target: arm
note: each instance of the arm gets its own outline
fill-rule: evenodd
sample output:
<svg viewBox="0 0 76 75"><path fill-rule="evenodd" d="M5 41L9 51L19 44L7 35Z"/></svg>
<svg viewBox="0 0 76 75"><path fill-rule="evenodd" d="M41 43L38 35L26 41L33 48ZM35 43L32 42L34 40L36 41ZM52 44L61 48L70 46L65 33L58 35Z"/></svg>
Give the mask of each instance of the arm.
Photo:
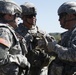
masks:
<svg viewBox="0 0 76 75"><path fill-rule="evenodd" d="M56 43L57 42L53 40L52 42L48 42L48 46L47 44L48 50L49 52L53 51L54 52L58 55L59 59L67 61L76 62L76 35L75 37L76 34L74 32L71 36L71 40L69 40L69 42L68 47L64 47Z"/></svg>
<svg viewBox="0 0 76 75"><path fill-rule="evenodd" d="M12 48L11 48L15 43L14 37L13 36L9 29L1 27L0 30L0 55L3 54L2 58L1 56L0 59L3 61L0 61L0 63L4 64L13 62L24 68L28 65L28 62L26 57L22 55L22 51L20 50L16 50L18 51L16 54L14 50L13 52L15 53L14 55L11 51Z"/></svg>

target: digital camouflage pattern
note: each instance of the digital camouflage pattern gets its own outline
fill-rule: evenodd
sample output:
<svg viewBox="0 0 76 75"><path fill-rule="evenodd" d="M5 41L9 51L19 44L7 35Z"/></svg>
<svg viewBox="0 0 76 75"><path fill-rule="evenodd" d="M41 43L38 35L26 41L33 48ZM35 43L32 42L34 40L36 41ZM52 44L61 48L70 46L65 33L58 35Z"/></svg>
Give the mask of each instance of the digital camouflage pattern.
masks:
<svg viewBox="0 0 76 75"><path fill-rule="evenodd" d="M63 17L63 19L61 18L59 18L60 23L62 28L67 29L69 30L67 31L63 33L62 33L61 37L61 41L59 41L59 44L55 43L57 42L53 40L53 41L48 43L47 47L49 52L54 52L56 54L56 58L52 63L51 65L50 63L49 70L49 75L75 75L76 73L76 23L73 22L76 20L76 15L75 17L76 13L76 2L74 1L67 1L69 2L65 2L59 7L58 12L59 17ZM74 17L68 18L66 20L66 16L68 16L69 14L69 16L74 15ZM66 26L67 25L69 26Z"/></svg>
<svg viewBox="0 0 76 75"><path fill-rule="evenodd" d="M29 2L25 2L22 6L21 4L22 11L22 15L28 15L37 14L37 10L34 4Z"/></svg>
<svg viewBox="0 0 76 75"><path fill-rule="evenodd" d="M17 19L17 18L21 12L21 8L16 4L13 2L9 0L0 0L0 75L20 75L18 74L22 75L23 72L24 74L23 70L26 70L26 67L29 67L29 63L28 63L27 59L23 53L23 48L22 48L23 46L24 45L25 45L24 47L25 51L24 52L27 53L27 50L25 43L23 44L23 42L22 42L23 45L22 46L20 42L21 40L16 34L15 30L13 29L16 27L16 23L15 19ZM14 20L8 20L8 17L6 20L5 16L7 15L7 17L9 13L13 19ZM13 25L11 24L12 22L13 24ZM23 69L22 70L22 71L19 70ZM10 21L10 26L9 24Z"/></svg>
<svg viewBox="0 0 76 75"><path fill-rule="evenodd" d="M57 59L52 62L52 64L50 64L49 71L49 75L71 75L75 73L76 71L76 25L68 31L63 34L60 42L59 43L60 45L57 44L53 46L55 47L53 51L54 52L58 55ZM50 43L49 45L51 45Z"/></svg>
<svg viewBox="0 0 76 75"><path fill-rule="evenodd" d="M26 26L23 25L22 23L18 25L19 26L16 31L20 34L26 39L27 47L28 48L28 54L27 55L28 60L30 62L31 65L31 69L30 69L31 70L30 73L31 75L40 75L41 72L43 72L44 69L44 72L48 73L46 71L47 71L47 66L49 62L49 57L47 53L46 54L44 50L41 50L40 48L36 48L38 40L40 38L41 35L44 35L45 34L39 31L37 26L35 26L30 29L28 29ZM39 33L39 35L38 34ZM40 34L42 34L40 35ZM40 36L39 36L40 35ZM42 70L41 69L42 69ZM43 74L44 74L44 73Z"/></svg>
<svg viewBox="0 0 76 75"><path fill-rule="evenodd" d="M18 75L19 71L19 67L23 68L27 68L25 67L29 66L29 64L26 57L22 55L22 51L19 41L19 39L16 35L12 27L11 28L8 24L6 25L7 24L0 23L0 72L4 74L2 75L11 75L15 74L13 75ZM27 48L26 51L24 52L27 52Z"/></svg>
<svg viewBox="0 0 76 75"><path fill-rule="evenodd" d="M0 5L1 9L0 7L0 13L8 14L6 13L10 14L15 15L15 14L20 15L22 11L21 7L19 7L16 3L11 0L0 0Z"/></svg>
<svg viewBox="0 0 76 75"><path fill-rule="evenodd" d="M62 14L63 13L71 14L75 14L76 12L76 2L72 1L69 1L64 3L59 7L58 11L58 15Z"/></svg>

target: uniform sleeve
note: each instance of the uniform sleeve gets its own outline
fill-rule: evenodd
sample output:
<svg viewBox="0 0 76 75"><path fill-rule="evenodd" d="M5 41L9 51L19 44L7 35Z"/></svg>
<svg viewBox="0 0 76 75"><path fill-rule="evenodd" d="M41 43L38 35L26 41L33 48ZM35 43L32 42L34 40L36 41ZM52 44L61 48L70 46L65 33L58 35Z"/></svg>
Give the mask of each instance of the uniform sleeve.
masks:
<svg viewBox="0 0 76 75"><path fill-rule="evenodd" d="M61 45L56 44L54 48L54 52L58 54L59 59L63 60L68 61L76 62L76 33L74 33L71 37L71 39L69 41L69 46L67 47L59 46Z"/></svg>

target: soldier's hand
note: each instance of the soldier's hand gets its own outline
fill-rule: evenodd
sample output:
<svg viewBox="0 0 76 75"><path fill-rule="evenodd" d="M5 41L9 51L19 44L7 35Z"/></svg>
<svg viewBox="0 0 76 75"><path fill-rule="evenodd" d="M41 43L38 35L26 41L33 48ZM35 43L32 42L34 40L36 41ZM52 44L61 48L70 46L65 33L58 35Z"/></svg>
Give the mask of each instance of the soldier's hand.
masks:
<svg viewBox="0 0 76 75"><path fill-rule="evenodd" d="M54 37L48 34L45 35L48 42L52 42L52 41L56 40ZM43 36L43 38L44 38L44 37Z"/></svg>
<svg viewBox="0 0 76 75"><path fill-rule="evenodd" d="M56 41L54 37L49 35L44 35L46 36L42 36L44 37L38 41L38 46L42 48L43 47L48 49L48 52L50 52L54 50L56 43Z"/></svg>
<svg viewBox="0 0 76 75"><path fill-rule="evenodd" d="M48 34L47 33L46 37L43 37L44 41L45 39L46 45L46 46L49 52L53 51L56 44L57 43L55 38L52 36Z"/></svg>
<svg viewBox="0 0 76 75"><path fill-rule="evenodd" d="M48 42L47 46L48 52L53 52L57 43L55 40L52 40L52 42Z"/></svg>
<svg viewBox="0 0 76 75"><path fill-rule="evenodd" d="M39 39L38 42L38 47L41 48L45 48L46 44L46 43L44 39Z"/></svg>

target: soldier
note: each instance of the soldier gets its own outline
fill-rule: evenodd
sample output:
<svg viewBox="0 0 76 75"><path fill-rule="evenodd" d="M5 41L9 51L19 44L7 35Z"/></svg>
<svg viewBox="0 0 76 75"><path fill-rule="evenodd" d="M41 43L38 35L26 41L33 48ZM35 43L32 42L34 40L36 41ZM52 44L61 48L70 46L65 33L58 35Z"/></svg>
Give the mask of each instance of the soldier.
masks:
<svg viewBox="0 0 76 75"><path fill-rule="evenodd" d="M64 3L59 7L58 11L59 19L61 27L68 30L69 31L64 32L62 35L62 36L61 40L59 44L55 41L51 39L51 43L50 41L49 43L47 39L46 45L48 49L48 52L54 52L56 55L56 59L50 64L49 71L49 75L76 75L76 2L74 1L69 1Z"/></svg>
<svg viewBox="0 0 76 75"><path fill-rule="evenodd" d="M16 21L17 17L19 17L21 12L22 12L21 8L15 3L9 0L0 0L0 75L21 75L22 73L21 74L21 69L25 69L30 66L28 62L26 57L24 56L22 52L27 53L27 49L25 43L23 44L21 44L21 40L23 40L22 36L21 39L19 38L20 36L18 38L18 35L15 31L14 29L17 27L17 23ZM24 50L22 48L24 45Z"/></svg>
<svg viewBox="0 0 76 75"><path fill-rule="evenodd" d="M31 66L30 73L30 75L47 75L47 71L49 71L47 69L49 61L49 57L47 53L44 52L44 50L42 50L38 48L37 49L37 45L38 39L39 39L44 35L46 35L41 31L40 31L36 24L36 19L37 11L34 4L29 2L25 2L22 6L21 4L22 10L22 17L23 23L21 23L17 26L20 26L16 29L18 33L22 35L26 40L28 51L27 57L29 62L30 62Z"/></svg>

